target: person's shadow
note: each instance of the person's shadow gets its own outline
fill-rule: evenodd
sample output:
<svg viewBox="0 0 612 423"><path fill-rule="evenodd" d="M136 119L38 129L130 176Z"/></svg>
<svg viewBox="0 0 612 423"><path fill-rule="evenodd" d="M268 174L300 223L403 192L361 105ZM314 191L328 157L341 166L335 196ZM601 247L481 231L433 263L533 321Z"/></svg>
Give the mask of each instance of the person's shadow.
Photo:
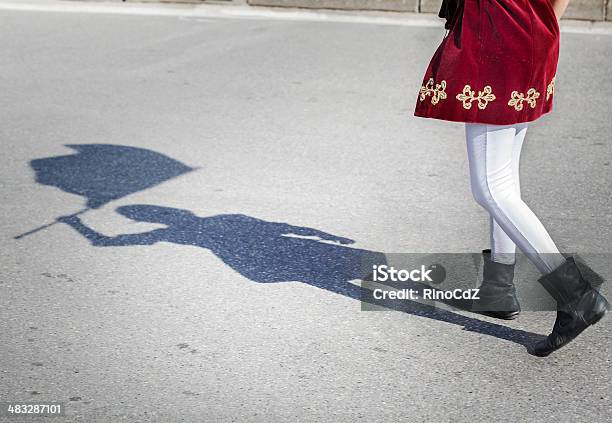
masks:
<svg viewBox="0 0 612 423"><path fill-rule="evenodd" d="M359 285L353 282L365 279L373 265L387 263L383 253L348 247L354 241L314 229L275 222L271 222L240 214L226 214L201 218L186 210L150 205L130 205L117 208L119 214L136 221L162 224L166 227L143 233L106 236L85 225L78 216L65 216L58 220L71 226L94 245L99 247L145 245L163 242L197 246L209 250L235 271L252 281L262 283L298 281L352 298L364 300L375 305L458 325L466 330L488 335L520 344L527 348L543 336L472 318L442 309L412 301L377 301Z"/></svg>
<svg viewBox="0 0 612 423"><path fill-rule="evenodd" d="M96 246L116 246L149 245L159 242L193 245L209 250L235 271L252 281L260 283L285 282L301 282L367 303L461 326L466 330L488 335L528 346L542 336L477 319L414 301L389 301L375 300L368 289L354 283L365 280L373 265L387 263L384 253L349 247L353 240L332 235L316 229L263 220L239 214L233 214L199 217L189 211L152 205L135 205L118 207L117 212L133 220L163 224L164 228L137 234L125 234L111 237L105 236L86 226L77 215L133 193L145 190L190 172L195 169L160 153L143 148L106 144L67 145L75 152L66 155L37 159L30 162L38 183L57 188L65 192L82 196L86 199L86 208L77 213L55 220L68 224ZM17 240L49 227L48 224L15 237Z"/></svg>

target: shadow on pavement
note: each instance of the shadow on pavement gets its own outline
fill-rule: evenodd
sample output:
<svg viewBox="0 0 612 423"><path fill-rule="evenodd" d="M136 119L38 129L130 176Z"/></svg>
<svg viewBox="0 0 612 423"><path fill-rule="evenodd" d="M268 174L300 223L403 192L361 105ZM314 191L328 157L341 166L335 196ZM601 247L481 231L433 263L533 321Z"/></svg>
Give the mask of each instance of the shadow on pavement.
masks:
<svg viewBox="0 0 612 423"><path fill-rule="evenodd" d="M103 247L118 246L151 245L160 242L197 246L209 250L235 271L252 281L260 283L270 283L296 281L304 283L358 300L365 298L375 305L460 326L465 330L496 337L528 347L543 336L473 318L413 301L386 301L374 300L371 295L361 295L366 290L350 281L363 280L374 264L386 264L386 258L384 253L349 247L354 241L315 229L276 222L271 222L240 214L228 214L200 217L187 210L143 204L118 207L117 212L134 221L162 224L167 227L143 233L106 236L85 225L77 214L61 217L58 221L68 224L95 246ZM138 148L113 145L96 144L71 146L78 154L33 160L31 165L36 173L36 182L57 187L66 192L82 195L88 199L88 207L95 208L110 201L155 185L194 169L158 153Z"/></svg>

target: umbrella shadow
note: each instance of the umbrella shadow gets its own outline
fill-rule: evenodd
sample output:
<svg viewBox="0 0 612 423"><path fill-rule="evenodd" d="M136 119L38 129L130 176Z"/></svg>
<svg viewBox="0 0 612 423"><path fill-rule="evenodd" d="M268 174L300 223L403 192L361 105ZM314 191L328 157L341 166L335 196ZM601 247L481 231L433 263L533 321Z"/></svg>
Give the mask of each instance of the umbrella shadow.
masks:
<svg viewBox="0 0 612 423"><path fill-rule="evenodd" d="M86 198L86 207L75 214L82 214L91 209L98 209L109 202L152 187L196 169L155 151L136 147L107 144L70 144L65 146L73 149L76 153L33 160L29 163L35 173L36 181L43 185L53 186L65 192L82 196ZM52 226L57 222L51 222L15 236L14 239L21 239Z"/></svg>
<svg viewBox="0 0 612 423"><path fill-rule="evenodd" d="M384 253L350 247L352 240L311 228L264 220L240 214L227 214L199 217L187 210L144 204L119 207L116 212L134 221L162 224L166 227L142 233L106 236L85 225L78 216L67 216L59 220L67 224L97 247L107 247L147 245L163 242L195 246L209 250L236 272L256 283L301 282L358 300L364 300L375 305L460 326L465 330L498 338L516 343L527 348L543 336L466 316L450 311L412 301L392 301L374 300L361 286L354 284L354 280L363 280L374 264L384 264L386 260Z"/></svg>
<svg viewBox="0 0 612 423"><path fill-rule="evenodd" d="M107 144L70 144L65 146L75 150L74 154L65 155L32 160L29 164L35 173L37 183L56 187L65 192L86 197L86 208L99 208L107 203L135 192L144 190L196 169L162 154L146 149L128 146Z"/></svg>

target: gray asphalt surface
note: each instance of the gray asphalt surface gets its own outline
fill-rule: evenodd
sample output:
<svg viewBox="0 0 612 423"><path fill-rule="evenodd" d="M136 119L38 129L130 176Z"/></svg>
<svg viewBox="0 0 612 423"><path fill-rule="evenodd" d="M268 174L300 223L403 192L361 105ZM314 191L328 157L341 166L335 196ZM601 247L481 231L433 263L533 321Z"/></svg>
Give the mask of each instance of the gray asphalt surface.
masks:
<svg viewBox="0 0 612 423"><path fill-rule="evenodd" d="M57 401L66 403L67 416L56 420L73 422L198 421L239 422L609 421L612 411L611 318L603 320L566 348L546 359L532 357L520 340L523 333L548 334L554 319L554 312L526 312L517 320L508 323L460 312L447 321L400 312L362 312L356 300L307 283L287 280L293 274L283 267L312 253L310 247L283 254L284 244L273 222L313 229L356 241L349 247L382 252L473 252L488 247L487 217L470 196L462 125L414 118L412 110L426 65L444 32L441 28L265 20L122 16L2 11L0 15L0 199L2 248L0 266L0 401ZM563 250L600 253L611 251L612 35L563 34L554 113L531 124L521 169L524 195ZM36 182L30 160L72 154L74 144L107 144L138 147L156 152L198 169L82 214L82 222L104 235L143 233L165 225L131 220L116 211L122 205L152 205L171 208L174 218L184 209L205 220L172 238L123 238L125 242L95 244L62 222L17 241L12 237L84 208L84 197ZM253 270L243 263L249 257L269 263L268 268ZM120 184L122 176L110 170L99 183Z"/></svg>

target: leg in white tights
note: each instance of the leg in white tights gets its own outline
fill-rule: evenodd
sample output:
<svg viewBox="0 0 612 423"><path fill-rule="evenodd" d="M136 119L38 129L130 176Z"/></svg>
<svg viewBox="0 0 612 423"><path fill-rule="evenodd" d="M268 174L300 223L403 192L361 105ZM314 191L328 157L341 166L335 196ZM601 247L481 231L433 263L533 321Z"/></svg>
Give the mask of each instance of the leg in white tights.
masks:
<svg viewBox="0 0 612 423"><path fill-rule="evenodd" d="M491 255L492 261L507 264L515 264L515 259L516 245L490 214L490 233ZM519 170L520 156L528 125L525 123L514 126L516 130L512 147L511 157L508 158L510 162L505 165L505 172L509 169L516 194L519 198L521 197L520 184L520 174Z"/></svg>
<svg viewBox="0 0 612 423"><path fill-rule="evenodd" d="M518 172L521 147L528 124L504 125L466 124L466 135L472 192L476 201L489 212L492 222L491 235L493 256L496 261L510 263L514 261L515 245L521 249L542 273L549 273L565 262L565 258L560 253L547 231L534 213L521 199Z"/></svg>

